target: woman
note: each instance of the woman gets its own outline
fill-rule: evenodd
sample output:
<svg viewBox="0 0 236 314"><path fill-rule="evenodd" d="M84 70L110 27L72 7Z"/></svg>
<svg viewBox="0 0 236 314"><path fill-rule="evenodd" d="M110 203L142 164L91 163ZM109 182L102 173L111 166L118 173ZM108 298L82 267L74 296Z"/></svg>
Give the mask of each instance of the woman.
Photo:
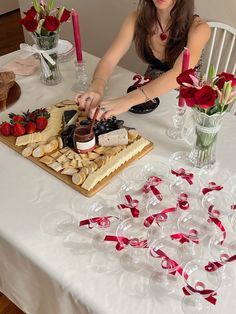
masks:
<svg viewBox="0 0 236 314"><path fill-rule="evenodd" d="M143 103L160 96L173 89L178 87L176 77L181 73L183 49L186 45L190 52L190 68L195 67L199 61L204 47L210 36L210 27L199 17L194 15L194 0L140 0L137 10L128 15L124 22L118 35L108 50L98 64L95 70L89 90L82 95L78 94L75 97L75 101L79 103L81 108L84 108L87 114L91 117L93 116L97 106L100 105L98 120L108 118L129 110L133 106ZM118 98L106 101L103 101L104 89L107 81L111 75L113 70L123 56L128 50L134 40L137 53L141 59L149 64L147 74L157 77L143 87Z"/></svg>

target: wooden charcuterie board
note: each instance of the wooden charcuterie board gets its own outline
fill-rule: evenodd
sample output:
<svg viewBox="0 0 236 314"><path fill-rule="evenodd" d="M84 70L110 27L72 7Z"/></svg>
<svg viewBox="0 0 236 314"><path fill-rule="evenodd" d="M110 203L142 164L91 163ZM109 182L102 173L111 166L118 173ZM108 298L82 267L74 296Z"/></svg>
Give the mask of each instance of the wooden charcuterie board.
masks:
<svg viewBox="0 0 236 314"><path fill-rule="evenodd" d="M143 148L143 150L138 153L105 178L97 183L92 189L88 191L80 186L75 185L71 180L71 176L65 175L55 171L52 169L48 167L33 156L25 157L22 156L22 158L26 158L28 159L43 169L62 181L69 186L87 197L90 197L94 195L105 187L112 179L114 177L124 169L127 167L134 161L141 158L153 149L153 144L151 141L150 144L149 144ZM15 137L5 137L1 135L0 136L0 141L12 149L20 154L21 154L23 148L15 145Z"/></svg>

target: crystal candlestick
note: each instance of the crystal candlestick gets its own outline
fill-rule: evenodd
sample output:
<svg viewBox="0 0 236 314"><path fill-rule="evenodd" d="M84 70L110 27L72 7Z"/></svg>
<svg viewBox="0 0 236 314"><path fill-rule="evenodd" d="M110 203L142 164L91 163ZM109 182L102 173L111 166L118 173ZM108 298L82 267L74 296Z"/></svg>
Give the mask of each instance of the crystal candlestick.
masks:
<svg viewBox="0 0 236 314"><path fill-rule="evenodd" d="M167 129L166 133L169 138L176 140L183 140L184 138L184 127L186 116L185 111L186 113L186 106L180 107L177 102L176 107L176 112L172 119L173 119L173 122L174 126L172 127Z"/></svg>
<svg viewBox="0 0 236 314"><path fill-rule="evenodd" d="M79 62L75 61L76 78L76 81L73 87L74 92L85 91L88 89L89 83L89 78L87 72L86 65L85 61Z"/></svg>

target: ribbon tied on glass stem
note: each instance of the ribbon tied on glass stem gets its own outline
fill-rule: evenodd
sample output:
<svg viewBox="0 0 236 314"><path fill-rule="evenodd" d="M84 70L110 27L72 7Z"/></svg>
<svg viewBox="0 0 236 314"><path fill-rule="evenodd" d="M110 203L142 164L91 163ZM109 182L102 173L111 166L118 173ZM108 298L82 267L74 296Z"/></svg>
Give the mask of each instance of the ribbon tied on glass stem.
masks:
<svg viewBox="0 0 236 314"><path fill-rule="evenodd" d="M144 221L144 225L147 229L148 228L152 225L154 221L160 226L160 223L165 222L167 221L168 217L168 213L170 213L176 211L176 207L170 207L172 208L167 208L158 213L148 216Z"/></svg>
<svg viewBox="0 0 236 314"><path fill-rule="evenodd" d="M195 287L188 285L187 286L182 288L183 291L186 296L189 296L196 293L202 295L205 299L206 300L212 304L215 305L217 300L215 297L217 294L214 290L208 289L207 290L204 283L199 281L200 282L196 282Z"/></svg>
<svg viewBox="0 0 236 314"><path fill-rule="evenodd" d="M156 197L159 201L162 201L163 197L161 193L156 187L157 186L162 182L162 179L156 176L150 176L146 182L145 183L143 187L143 192L146 194L150 192L151 191Z"/></svg>
<svg viewBox="0 0 236 314"><path fill-rule="evenodd" d="M180 193L179 197L178 195L177 204L178 208L182 209L180 210L185 210L189 209L188 195L186 193L182 192L183 193Z"/></svg>
<svg viewBox="0 0 236 314"><path fill-rule="evenodd" d="M181 266L174 260L172 259L165 253L161 250L160 249L154 250L156 249L151 249L149 253L152 257L156 258L160 258L162 260L161 265L162 268L164 269L168 269L169 274L174 275L176 274L177 271L182 277L183 271L183 270Z"/></svg>
<svg viewBox="0 0 236 314"><path fill-rule="evenodd" d="M86 225L91 229L94 227L94 224L97 224L98 227L103 228L109 228L112 222L112 221L110 220L114 218L115 220L119 219L118 217L114 216L104 216L102 217L95 217L80 221L79 225L80 227Z"/></svg>
<svg viewBox="0 0 236 314"><path fill-rule="evenodd" d="M205 270L208 272L213 272L222 267L226 264L230 262L236 261L236 255L234 255L230 257L228 254L224 253L220 255L220 260L222 261L218 262L219 261L210 262L205 266Z"/></svg>
<svg viewBox="0 0 236 314"><path fill-rule="evenodd" d="M147 240L140 240L137 238L133 238L129 239L125 237L118 236L106 235L104 239L104 241L110 241L117 242L116 246L116 250L119 251L123 250L125 247L129 245L135 248L146 248L148 247Z"/></svg>
<svg viewBox="0 0 236 314"><path fill-rule="evenodd" d="M190 241L196 244L199 244L198 231L194 229L190 229L188 234L180 233L178 233L170 235L171 239L174 240L178 240L181 244L185 243L189 243Z"/></svg>
<svg viewBox="0 0 236 314"><path fill-rule="evenodd" d="M191 185L193 184L193 182L194 174L192 173L187 173L185 169L184 168L180 168L176 170L172 169L171 172L174 175L178 177L180 177L185 180Z"/></svg>
<svg viewBox="0 0 236 314"><path fill-rule="evenodd" d="M213 222L221 231L223 235L223 240L219 242L222 244L226 238L226 232L225 228L219 218L220 216L220 211L216 209L214 209L214 205L210 205L208 209L209 219L208 217L208 222Z"/></svg>
<svg viewBox="0 0 236 314"><path fill-rule="evenodd" d="M212 191L219 191L223 189L223 186L218 185L214 182L212 181L208 183L208 187L203 188L202 191L203 195L204 195Z"/></svg>
<svg viewBox="0 0 236 314"><path fill-rule="evenodd" d="M132 216L135 218L139 217L139 213L140 213L138 208L139 204L139 201L135 199L134 199L129 195L125 195L125 197L127 201L127 203L123 204L119 204L118 207L119 209L123 209L127 208L130 209Z"/></svg>

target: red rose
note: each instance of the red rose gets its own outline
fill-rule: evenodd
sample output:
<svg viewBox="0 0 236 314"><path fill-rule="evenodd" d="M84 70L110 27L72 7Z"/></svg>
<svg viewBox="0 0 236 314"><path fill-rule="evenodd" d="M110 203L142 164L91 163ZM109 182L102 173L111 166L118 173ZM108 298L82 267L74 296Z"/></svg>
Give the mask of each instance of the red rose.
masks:
<svg viewBox="0 0 236 314"><path fill-rule="evenodd" d="M183 86L183 83L188 83L192 85L193 83L192 79L190 78L190 74L191 75L195 76L195 69L189 69L183 72L178 76L176 80L177 80L178 84Z"/></svg>
<svg viewBox="0 0 236 314"><path fill-rule="evenodd" d="M60 22L59 21L56 17L52 16L46 16L44 23L44 28L45 26L46 30L53 32L57 30L59 26Z"/></svg>
<svg viewBox="0 0 236 314"><path fill-rule="evenodd" d="M63 13L60 19L61 24L62 23L65 22L69 19L71 12L69 10L65 9L64 9Z"/></svg>
<svg viewBox="0 0 236 314"><path fill-rule="evenodd" d="M21 24L23 24L27 31L28 30L30 32L35 32L38 26L38 24L37 20L33 19L35 18L30 17L26 17L28 16L24 17L25 18L21 19Z"/></svg>
<svg viewBox="0 0 236 314"><path fill-rule="evenodd" d="M214 106L215 105L215 101L217 97L216 91L213 90L211 86L206 85L196 92L194 96L195 104L199 106L199 107L203 109L207 109Z"/></svg>
<svg viewBox="0 0 236 314"><path fill-rule="evenodd" d="M196 92L197 92L197 89L192 87L181 87L180 90L180 98L184 98L185 101L187 106L192 107L195 105L195 101L194 97Z"/></svg>
<svg viewBox="0 0 236 314"><path fill-rule="evenodd" d="M23 13L27 16L25 17L28 17L34 18L35 17L37 13L34 7L33 6L26 12Z"/></svg>
<svg viewBox="0 0 236 314"><path fill-rule="evenodd" d="M224 72L221 72L223 73L217 75L218 77L218 82L217 80L216 84L220 91L221 90L223 89L224 85L225 82L232 81L232 86L235 86L236 84L236 79L233 74L228 73Z"/></svg>

